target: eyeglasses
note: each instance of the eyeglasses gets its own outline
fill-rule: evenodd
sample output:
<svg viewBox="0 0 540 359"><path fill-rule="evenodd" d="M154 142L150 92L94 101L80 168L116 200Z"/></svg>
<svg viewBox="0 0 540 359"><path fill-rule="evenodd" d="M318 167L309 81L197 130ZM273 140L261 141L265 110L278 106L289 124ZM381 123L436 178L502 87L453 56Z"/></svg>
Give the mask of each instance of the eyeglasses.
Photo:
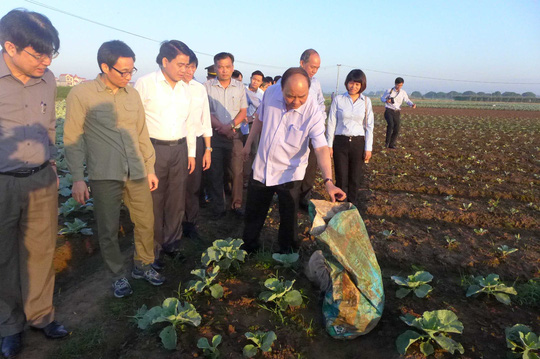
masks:
<svg viewBox="0 0 540 359"><path fill-rule="evenodd" d="M137 68L134 67L131 71L124 71L126 72L120 71L113 66L110 67L120 74L123 79L129 75L133 76L137 71Z"/></svg>
<svg viewBox="0 0 540 359"><path fill-rule="evenodd" d="M59 53L60 52L53 52L49 54L42 54L36 55L31 53L25 49L22 50L38 61L42 62L45 58L46 57L52 60L58 57Z"/></svg>

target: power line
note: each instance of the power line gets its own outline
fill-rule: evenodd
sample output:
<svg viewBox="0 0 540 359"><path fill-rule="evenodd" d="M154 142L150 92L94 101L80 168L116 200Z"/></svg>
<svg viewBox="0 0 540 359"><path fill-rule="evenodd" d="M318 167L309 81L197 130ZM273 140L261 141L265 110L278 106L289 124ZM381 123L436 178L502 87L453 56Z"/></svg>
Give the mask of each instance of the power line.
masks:
<svg viewBox="0 0 540 359"><path fill-rule="evenodd" d="M34 0L23 0L29 3L39 6L85 21L101 26L121 32L143 39L161 44L161 41L154 39L115 27L74 14L51 6ZM432 80L454 82L479 83L484 84L523 85L540 85L540 83L526 83L504 82L483 81L473 80L451 79L439 78L415 75L405 74L369 69L364 70L377 73L388 74L399 76L404 76L428 80ZM234 62L255 66L277 69L284 69L287 67L280 66L260 64L238 60ZM337 66L338 70L340 66L352 68L356 68L359 66L343 65L331 65L329 66L321 67L320 70L325 70ZM197 51L193 51L197 54L211 57L215 56L214 55Z"/></svg>
<svg viewBox="0 0 540 359"><path fill-rule="evenodd" d="M540 83L526 83L504 82L481 81L475 80L469 80L453 79L439 78L422 76L399 73L396 73L383 71L368 69L364 70L368 71L385 74L389 74L393 75L424 79L429 80L447 81L452 82L464 82L471 83L494 84L518 85L540 85ZM357 68L357 66L341 65L350 68Z"/></svg>
<svg viewBox="0 0 540 359"><path fill-rule="evenodd" d="M121 32L140 38L157 43L161 43L161 41L154 39L125 30L105 24L100 22L85 18L81 16L59 9L37 1L33 0L23 0L25 1L48 9L54 11L85 21L101 26ZM235 62L249 65L258 66L277 69L286 69L286 67L280 66L259 64L237 60ZM197 51L194 51L196 54L208 56L213 58L214 55Z"/></svg>

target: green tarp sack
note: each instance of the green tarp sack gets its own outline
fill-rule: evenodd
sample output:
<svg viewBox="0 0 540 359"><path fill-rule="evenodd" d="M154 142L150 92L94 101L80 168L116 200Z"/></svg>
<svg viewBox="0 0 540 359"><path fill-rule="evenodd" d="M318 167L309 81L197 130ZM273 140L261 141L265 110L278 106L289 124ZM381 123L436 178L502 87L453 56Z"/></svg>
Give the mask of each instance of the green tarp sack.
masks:
<svg viewBox="0 0 540 359"><path fill-rule="evenodd" d="M355 206L349 203L333 203L322 200L311 200L309 210L313 223L310 233L321 243L324 251L317 251L312 257L310 265L317 261L317 254L326 269L322 271L328 278L326 288L321 287L325 292L322 309L325 320L326 330L333 338L342 339L352 339L368 333L374 328L381 318L384 306L384 293L381 272L364 223Z"/></svg>

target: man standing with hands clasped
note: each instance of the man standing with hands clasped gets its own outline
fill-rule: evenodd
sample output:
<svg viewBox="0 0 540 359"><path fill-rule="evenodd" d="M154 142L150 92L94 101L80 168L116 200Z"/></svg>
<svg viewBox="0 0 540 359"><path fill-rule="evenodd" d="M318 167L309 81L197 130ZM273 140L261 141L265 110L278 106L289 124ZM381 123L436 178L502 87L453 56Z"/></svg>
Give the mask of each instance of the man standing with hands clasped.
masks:
<svg viewBox="0 0 540 359"><path fill-rule="evenodd" d="M100 248L103 258L113 277L113 290L115 297L120 298L132 294L132 289L126 277L127 271L118 241L119 221L122 199L128 208L134 226L134 263L130 275L135 279L144 279L153 285L162 285L165 279L150 266L154 261L154 220L151 191L158 189L158 180L154 172L155 153L150 140L145 120L145 111L138 92L127 85L136 70L134 66L135 55L129 46L117 39L102 44L98 51L98 64L101 72L95 80L79 84L71 90L66 100L66 117L64 129L65 154L68 167L73 177L72 195L77 202L84 204L89 198L89 192L84 179L84 162L87 167L90 188L94 199L94 214L96 218Z"/></svg>
<svg viewBox="0 0 540 359"><path fill-rule="evenodd" d="M21 349L22 334L26 321L31 327L41 330L48 338L61 338L68 334L65 328L54 320L53 298L55 275L53 264L57 234L58 198L56 169L55 126L56 122L55 107L56 86L54 75L47 68L58 53L60 43L57 31L47 17L38 13L15 9L0 19L0 41L2 49L0 57L0 303L0 336L2 340L1 352L3 357L14 357Z"/></svg>
<svg viewBox="0 0 540 359"><path fill-rule="evenodd" d="M384 116L387 123L386 141L385 146L391 149L396 149L396 142L399 134L401 118L400 117L401 106L404 101L407 105L415 109L416 105L409 99L407 93L402 89L404 82L403 78L399 77L395 79L395 86L385 92L381 98L381 100L385 105L385 111Z"/></svg>
<svg viewBox="0 0 540 359"><path fill-rule="evenodd" d="M290 68L284 73L280 83L268 89L259 108L247 141L242 152L244 159L248 158L253 140L260 134L260 142L253 166L253 174L248 187L244 232L243 237L245 249L250 252L257 250L260 232L264 224L274 193L278 195L280 218L278 239L281 253L286 253L298 249L297 222L297 215L299 204L300 186L306 170L309 152L308 144L311 140L318 163L323 175L325 187L332 201L346 199L346 194L333 184L331 162L329 150L325 136L324 116L314 98L309 96L310 78L303 68Z"/></svg>

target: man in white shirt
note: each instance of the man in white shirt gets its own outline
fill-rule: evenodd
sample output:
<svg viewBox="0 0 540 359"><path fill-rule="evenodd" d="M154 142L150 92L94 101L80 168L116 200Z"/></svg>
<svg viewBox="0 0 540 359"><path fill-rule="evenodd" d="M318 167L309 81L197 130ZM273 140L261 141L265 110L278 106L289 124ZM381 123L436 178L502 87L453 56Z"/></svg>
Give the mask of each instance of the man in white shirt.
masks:
<svg viewBox="0 0 540 359"><path fill-rule="evenodd" d="M182 221L185 209L185 196L187 177L195 168L195 157L196 143L194 129L191 117L191 100L188 85L182 81L188 65L191 51L185 44L177 40L170 40L162 43L156 61L161 69L140 78L135 84L135 88L139 93L145 110L147 127L156 154L155 171L160 183L159 187L152 193L154 217L155 260L152 267L156 270L163 270L164 262L163 254L176 255L182 233Z"/></svg>
<svg viewBox="0 0 540 359"><path fill-rule="evenodd" d="M185 215L183 225L183 231L185 235L191 238L198 238L198 232L196 227L199 214L200 204L199 200L202 183L202 177L203 171L209 170L211 163L211 156L212 150L211 143L212 131L209 106L208 97L205 87L194 79L194 75L198 66L198 59L192 51L190 58L184 77L184 82L188 83L192 104L192 112L194 131L196 138L196 145L195 170L188 175L186 190L186 194Z"/></svg>
<svg viewBox="0 0 540 359"><path fill-rule="evenodd" d="M311 84L309 92L309 96L313 97L324 117L326 120L326 113L325 102L320 83L314 76L318 71L320 67L321 61L320 57L317 51L313 49L307 49L302 54L300 60L300 65L307 73L311 80ZM300 203L303 208L307 210L307 208L316 176L317 166L317 160L312 146L310 146L310 153L306 173L301 185Z"/></svg>
<svg viewBox="0 0 540 359"><path fill-rule="evenodd" d="M404 79L400 77L395 79L395 86L385 92L381 98L381 100L385 105L385 111L384 116L387 123L386 140L385 147L392 149L396 149L396 141L399 134L400 126L400 112L402 103L404 102L415 110L416 104L409 100L407 93L402 88L404 83Z"/></svg>
<svg viewBox="0 0 540 359"><path fill-rule="evenodd" d="M246 121L241 124L241 129L243 136L243 142L245 143L249 134L250 129L252 125L255 113L261 102L265 92L259 88L263 84L264 75L261 71L257 70L252 73L250 80L250 84L246 86L246 95L248 104ZM251 150L252 152L249 159L244 164L244 181L247 181L251 175L251 169L256 151L258 146L258 138L253 141Z"/></svg>
<svg viewBox="0 0 540 359"><path fill-rule="evenodd" d="M308 142L311 141L318 162L323 174L325 187L333 202L336 198L344 201L346 194L333 184L330 154L325 137L324 117L313 97L309 96L310 78L303 68L290 68L284 73L280 83L268 89L258 111L249 136L242 152L245 160L249 155L252 142L260 133L260 142L253 166L253 173L248 189L243 239L246 250L252 252L259 248L258 239L266 218L274 193L278 194L280 217L280 224L278 238L280 251L285 253L298 248L297 217L301 181L304 177L308 159Z"/></svg>
<svg viewBox="0 0 540 359"><path fill-rule="evenodd" d="M222 52L214 56L214 64L218 78L207 81L204 85L208 94L213 132L212 166L209 172L210 177L209 186L213 209L214 218L219 218L225 216L224 173L228 171L232 180L231 209L238 215L243 215L242 205L243 185L243 164L241 152L243 144L239 128L247 113L247 103L244 85L231 77L234 70L234 57L231 53Z"/></svg>

